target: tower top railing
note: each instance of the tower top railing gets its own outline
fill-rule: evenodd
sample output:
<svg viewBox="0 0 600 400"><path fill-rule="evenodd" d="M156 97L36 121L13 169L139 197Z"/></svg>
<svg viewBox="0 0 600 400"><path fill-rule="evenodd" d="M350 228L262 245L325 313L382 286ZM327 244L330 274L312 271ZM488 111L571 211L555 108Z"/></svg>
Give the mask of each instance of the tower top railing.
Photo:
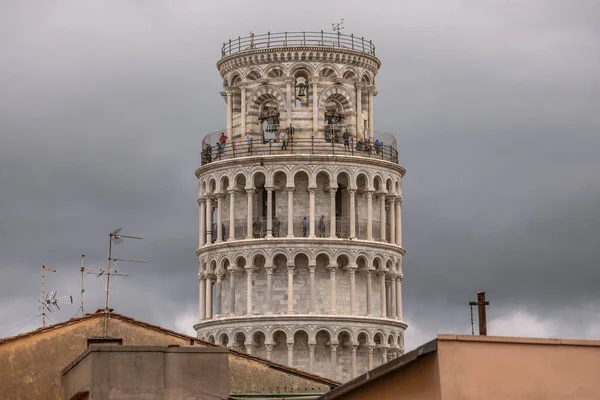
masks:
<svg viewBox="0 0 600 400"><path fill-rule="evenodd" d="M234 131L230 132L223 130L206 135L203 141L201 153L201 165L206 165L216 161L227 160L252 156L297 155L344 155L380 159L398 164L398 153L396 140L393 134L381 131L375 131L373 137L358 138L352 134L345 136L343 126L338 127L334 126L330 132L323 137L308 136L305 134L291 135L278 132L267 138L262 132L249 133L243 137ZM222 144L219 139L222 134L227 137Z"/></svg>
<svg viewBox="0 0 600 400"><path fill-rule="evenodd" d="M319 47L338 48L352 50L375 56L375 47L371 40L367 40L363 37L359 37L352 34L348 35L339 32L335 33L325 32L322 30L319 32L268 32L265 34L252 34L246 37L239 37L223 43L222 50L222 57L226 57L238 53L251 50L255 50L290 47Z"/></svg>

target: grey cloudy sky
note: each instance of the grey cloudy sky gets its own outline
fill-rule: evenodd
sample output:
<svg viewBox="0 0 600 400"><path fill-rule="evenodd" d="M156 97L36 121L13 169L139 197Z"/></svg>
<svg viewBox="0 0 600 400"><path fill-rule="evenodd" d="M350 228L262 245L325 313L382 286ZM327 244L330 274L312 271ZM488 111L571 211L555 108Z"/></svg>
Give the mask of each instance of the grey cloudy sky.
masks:
<svg viewBox="0 0 600 400"><path fill-rule="evenodd" d="M589 0L461 0L249 2L236 1L5 1L0 2L0 337L38 327L39 268L43 262L59 270L48 278L50 287L79 298L79 254L86 254L88 266L104 266L108 232L122 225L128 233L144 235L144 242L129 242L116 248L117 257L149 259L150 264L121 266L133 275L114 280L111 305L122 314L190 333L197 314L197 264L194 254L197 238L196 169L202 135L225 126L225 106L219 94L221 82L216 67L222 41L251 32L330 29L332 22L345 17L346 32L373 39L383 66L377 79L376 128L397 133L401 164L406 167L403 208L405 256L404 304L408 347L414 347L437 333L470 333L468 302L480 290L488 291L491 334L600 338L600 111L600 2ZM86 278L87 311L103 307L101 280L91 276ZM77 313L75 304L52 316L54 323Z"/></svg>

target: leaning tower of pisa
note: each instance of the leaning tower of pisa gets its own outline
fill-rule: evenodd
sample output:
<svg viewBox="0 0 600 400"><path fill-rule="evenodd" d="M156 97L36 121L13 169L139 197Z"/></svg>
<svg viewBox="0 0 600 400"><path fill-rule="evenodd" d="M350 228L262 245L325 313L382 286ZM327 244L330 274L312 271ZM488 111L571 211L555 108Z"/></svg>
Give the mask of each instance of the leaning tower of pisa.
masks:
<svg viewBox="0 0 600 400"><path fill-rule="evenodd" d="M344 382L403 353L405 323L402 317L402 180L405 170L399 165L395 136L374 129L373 100L377 93L374 79L381 65L372 42L356 36L315 32L283 32L237 38L224 43L217 66L223 80L223 97L226 107L226 128L205 136L202 146L202 166L197 169L199 216L199 322L194 326L199 338Z"/></svg>

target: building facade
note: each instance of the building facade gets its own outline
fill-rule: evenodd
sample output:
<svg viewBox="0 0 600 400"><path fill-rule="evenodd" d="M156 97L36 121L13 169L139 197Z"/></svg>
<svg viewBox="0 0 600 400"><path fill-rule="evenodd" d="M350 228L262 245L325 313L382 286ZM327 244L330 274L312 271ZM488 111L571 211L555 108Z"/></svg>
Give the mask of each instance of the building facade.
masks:
<svg viewBox="0 0 600 400"><path fill-rule="evenodd" d="M397 146L393 135L374 130L373 99L376 94L375 78L381 63L371 42L349 35L290 32L242 37L225 43L217 66L223 80L227 128L204 137L201 168L197 169L199 216L199 322L195 326L198 337L344 382L403 353L405 323L402 317L402 178L406 171L398 164Z"/></svg>

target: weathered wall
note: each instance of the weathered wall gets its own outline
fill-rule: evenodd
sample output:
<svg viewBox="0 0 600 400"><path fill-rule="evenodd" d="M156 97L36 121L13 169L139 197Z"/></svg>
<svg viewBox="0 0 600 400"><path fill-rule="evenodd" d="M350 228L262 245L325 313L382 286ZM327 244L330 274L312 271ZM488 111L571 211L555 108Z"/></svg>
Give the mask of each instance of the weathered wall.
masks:
<svg viewBox="0 0 600 400"><path fill-rule="evenodd" d="M75 323L0 344L0 399L20 400L41 399L55 400L60 386L60 372L87 348L87 338L100 337L103 332L103 318L95 316ZM317 392L323 393L329 390L327 385L294 375L282 370L272 368L260 361L230 353L230 364L235 370L230 371L230 386L232 391L259 393L266 391L274 391L278 393L287 393L284 388L289 388L296 385L318 388ZM108 336L123 339L123 345L152 346L166 346L171 345L190 346L190 338L176 336L169 333L115 318L111 318L108 325ZM268 374L256 374L268 370ZM253 382L251 386L247 386L247 382ZM273 387L272 382L277 382ZM201 345L195 342L195 346Z"/></svg>
<svg viewBox="0 0 600 400"><path fill-rule="evenodd" d="M62 399L67 400L75 399L78 394L88 392L93 399L130 400L175 400L197 398L216 400L229 398L229 374L227 349L219 348L138 346L100 346L90 348L75 363L71 364L62 377Z"/></svg>

